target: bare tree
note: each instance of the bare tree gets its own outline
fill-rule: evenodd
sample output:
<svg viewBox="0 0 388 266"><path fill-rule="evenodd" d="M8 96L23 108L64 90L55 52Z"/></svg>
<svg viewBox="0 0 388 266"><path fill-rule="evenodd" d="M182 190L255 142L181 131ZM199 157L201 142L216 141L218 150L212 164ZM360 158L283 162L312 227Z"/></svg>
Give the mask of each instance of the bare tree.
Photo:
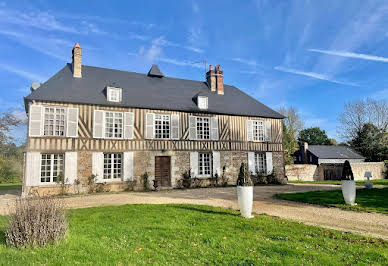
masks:
<svg viewBox="0 0 388 266"><path fill-rule="evenodd" d="M388 126L388 100L375 100L369 98L365 100L358 100L345 104L343 112L339 115L339 119L340 125L338 129L340 136L346 140L350 140L356 137L358 132L362 129L363 125L367 123L371 123L383 132L387 132Z"/></svg>
<svg viewBox="0 0 388 266"><path fill-rule="evenodd" d="M279 113L285 116L284 123L287 129L291 132L292 132L294 138L297 139L300 131L304 128L304 123L301 119L299 114L296 108L292 107L287 108L285 107L280 107L278 110Z"/></svg>

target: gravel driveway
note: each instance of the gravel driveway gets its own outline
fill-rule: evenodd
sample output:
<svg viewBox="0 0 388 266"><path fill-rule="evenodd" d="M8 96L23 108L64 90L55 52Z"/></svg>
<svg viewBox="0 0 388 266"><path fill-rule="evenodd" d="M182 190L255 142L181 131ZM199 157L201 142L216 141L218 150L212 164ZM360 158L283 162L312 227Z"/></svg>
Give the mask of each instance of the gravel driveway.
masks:
<svg viewBox="0 0 388 266"><path fill-rule="evenodd" d="M308 224L317 225L328 228L352 232L388 239L388 215L373 213L368 213L342 210L337 208L330 208L313 205L274 199L273 195L277 193L294 192L300 192L318 190L326 190L339 189L341 186L329 185L290 184L282 186L258 186L254 187L254 197L253 212L259 214L265 214L293 220ZM137 204L141 203L148 204L181 203L209 205L234 209L238 209L236 190L235 186L225 188L207 188L183 190L168 190L156 192L130 192L97 194L80 196L66 197L65 202L68 208L83 208L97 206L133 204ZM0 214L7 214L11 197L8 195L7 201L0 195ZM13 198L17 197L13 194Z"/></svg>

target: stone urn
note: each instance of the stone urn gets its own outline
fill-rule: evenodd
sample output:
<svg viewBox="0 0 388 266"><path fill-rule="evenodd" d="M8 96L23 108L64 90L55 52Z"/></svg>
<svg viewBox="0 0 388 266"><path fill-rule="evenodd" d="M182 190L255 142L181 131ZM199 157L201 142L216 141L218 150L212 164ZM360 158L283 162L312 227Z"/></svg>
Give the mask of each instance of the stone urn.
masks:
<svg viewBox="0 0 388 266"><path fill-rule="evenodd" d="M154 190L157 191L159 190L160 182L159 180L153 180L153 182Z"/></svg>

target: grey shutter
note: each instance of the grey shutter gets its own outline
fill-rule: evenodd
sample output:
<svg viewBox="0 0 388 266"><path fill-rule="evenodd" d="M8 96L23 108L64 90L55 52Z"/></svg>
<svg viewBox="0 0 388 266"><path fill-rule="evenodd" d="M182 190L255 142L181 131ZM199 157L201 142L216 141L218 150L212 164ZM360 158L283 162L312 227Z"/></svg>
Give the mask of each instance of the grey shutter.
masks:
<svg viewBox="0 0 388 266"><path fill-rule="evenodd" d="M179 115L177 114L172 114L171 117L171 139L179 140L180 138Z"/></svg>
<svg viewBox="0 0 388 266"><path fill-rule="evenodd" d="M38 137L43 135L43 113L44 109L43 106L39 105L30 105L29 114L29 136L32 137Z"/></svg>
<svg viewBox="0 0 388 266"><path fill-rule="evenodd" d="M124 152L123 155L123 181L133 181L133 172L134 168L133 159L133 152Z"/></svg>
<svg viewBox="0 0 388 266"><path fill-rule="evenodd" d="M25 165L26 163L25 169L24 182L25 186L38 186L40 185L40 181L41 171L40 173L41 165L41 154L38 152L27 152L26 154L26 158Z"/></svg>
<svg viewBox="0 0 388 266"><path fill-rule="evenodd" d="M197 138L197 132L196 117L194 116L189 116L189 139L192 140L196 140Z"/></svg>
<svg viewBox="0 0 388 266"><path fill-rule="evenodd" d="M133 139L134 133L134 113L132 112L125 112L124 115L124 138L127 139Z"/></svg>
<svg viewBox="0 0 388 266"><path fill-rule="evenodd" d="M220 152L213 151L215 152L212 153L213 161L213 175L218 174L219 177L220 175Z"/></svg>
<svg viewBox="0 0 388 266"><path fill-rule="evenodd" d="M77 178L77 168L78 164L77 159L77 152L65 152L64 172L64 176L66 184L71 184L72 186Z"/></svg>
<svg viewBox="0 0 388 266"><path fill-rule="evenodd" d="M93 129L93 137L96 138L103 138L104 136L104 111L102 110L94 110Z"/></svg>
<svg viewBox="0 0 388 266"><path fill-rule="evenodd" d="M255 153L253 152L248 152L248 169L250 173L254 175L256 174L255 159Z"/></svg>
<svg viewBox="0 0 388 266"><path fill-rule="evenodd" d="M218 122L218 118L216 117L211 117L211 139L214 140L219 140L219 135Z"/></svg>
<svg viewBox="0 0 388 266"><path fill-rule="evenodd" d="M78 137L78 108L67 108L67 131L66 136L69 137Z"/></svg>
<svg viewBox="0 0 388 266"><path fill-rule="evenodd" d="M267 175L272 174L273 170L273 163L272 152L266 152L266 163Z"/></svg>
<svg viewBox="0 0 388 266"><path fill-rule="evenodd" d="M271 142L272 138L271 129L271 121L264 121L264 127L265 141L267 142Z"/></svg>
<svg viewBox="0 0 388 266"><path fill-rule="evenodd" d="M154 139L155 135L154 126L154 114L152 113L146 113L146 131L145 138L148 139Z"/></svg>
<svg viewBox="0 0 388 266"><path fill-rule="evenodd" d="M247 120L246 123L246 127L247 141L253 141L253 121L251 120Z"/></svg>
<svg viewBox="0 0 388 266"><path fill-rule="evenodd" d="M193 178L197 176L198 176L198 152L191 152L190 155L190 163L191 173L191 177Z"/></svg>
<svg viewBox="0 0 388 266"><path fill-rule="evenodd" d="M93 152L92 155L92 174L96 175L95 183L99 183L103 182L104 163L104 156L103 152Z"/></svg>

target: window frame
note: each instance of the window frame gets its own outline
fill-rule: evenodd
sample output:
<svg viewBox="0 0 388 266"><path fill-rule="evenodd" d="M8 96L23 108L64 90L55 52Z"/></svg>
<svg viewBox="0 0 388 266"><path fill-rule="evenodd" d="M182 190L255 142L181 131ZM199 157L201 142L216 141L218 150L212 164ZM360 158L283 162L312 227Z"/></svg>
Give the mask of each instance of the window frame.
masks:
<svg viewBox="0 0 388 266"><path fill-rule="evenodd" d="M212 153L210 152L198 152L198 177L204 178L211 177L212 175L213 166L213 162ZM206 163L205 159L205 155L207 155L209 161L209 165L208 167L204 164ZM209 174L203 172L205 171L209 171ZM205 169L205 167L207 168L209 169ZM202 159L201 157L202 155Z"/></svg>
<svg viewBox="0 0 388 266"><path fill-rule="evenodd" d="M103 172L102 181L107 182L118 181L123 179L123 168L124 170L123 164L124 158L123 153L103 153ZM108 168L106 168L105 156L109 156L108 161ZM114 177L116 172L115 171L115 170L119 170L119 175L118 177ZM109 171L109 178L105 178L106 176L106 169L108 173ZM115 164L115 159L120 159L120 162ZM120 158L115 158L116 155L120 155ZM115 167L119 164L120 168Z"/></svg>
<svg viewBox="0 0 388 266"><path fill-rule="evenodd" d="M207 110L208 108L208 97L204 96L198 96L197 100L198 104L198 108L202 110Z"/></svg>
<svg viewBox="0 0 388 266"><path fill-rule="evenodd" d="M124 114L123 112L109 111L104 111L104 126L103 124L104 132L104 138L107 139L123 139L124 137ZM118 119L114 116L118 114L122 115L121 116L121 136L115 136L115 132L114 134L115 129L116 129L114 125L116 125L115 123L115 119ZM112 120L113 118L112 126L113 124L112 131L113 136L107 136L107 127L108 129L107 122L107 115L108 113L112 113L113 115ZM119 125L118 123L117 125Z"/></svg>
<svg viewBox="0 0 388 266"><path fill-rule="evenodd" d="M118 102L118 103L122 101L122 90L121 88L111 87L107 87L107 100L111 102ZM114 96L117 96L117 99L113 98L112 97L113 92L114 92L118 93Z"/></svg>
<svg viewBox="0 0 388 266"><path fill-rule="evenodd" d="M66 107L48 106L43 106L44 109L43 114L43 136L46 137L66 137L67 123L67 109ZM63 134L61 135L57 135L55 134L58 121L61 123L62 119L57 120L56 116L58 115L57 110L60 110L64 112L59 114L59 115L64 117L63 118ZM48 111L46 110L53 109L54 111L53 115L53 119L46 119L46 115L50 115L51 114L46 112ZM46 126L48 127L51 126L54 128L52 130L53 134L46 134ZM47 121L51 121L54 123L50 124L46 124ZM62 130L58 130L58 132L61 132ZM47 131L50 131L49 128Z"/></svg>
<svg viewBox="0 0 388 266"><path fill-rule="evenodd" d="M254 155L255 173L258 174L267 174L267 168L266 153L264 152L255 152ZM262 166L262 171L260 171L260 164L259 159L262 160L263 168ZM263 158L259 158L259 156L261 157Z"/></svg>
<svg viewBox="0 0 388 266"><path fill-rule="evenodd" d="M58 176L62 173L64 176L65 166L65 154L63 153L41 153L40 156L40 176L39 183L43 185L47 185L58 184L57 181L54 181L54 178L58 179ZM45 165L42 164L43 160L50 163L49 164ZM42 181L42 177L46 179L49 178L49 181ZM44 173L49 173L49 176L45 175L44 177L41 175ZM46 170L42 170L43 166L45 166ZM57 173L54 177L54 171L57 171ZM58 162L62 162L61 163L58 168ZM45 160L42 156L46 156ZM54 170L54 166L56 166L56 170ZM57 159L53 157L58 156ZM48 155L51 158L47 158ZM57 162L55 165L55 161ZM58 158L61 157L63 158Z"/></svg>
<svg viewBox="0 0 388 266"><path fill-rule="evenodd" d="M252 140L255 142L264 142L265 140L265 128L264 121L260 120L252 120ZM260 128L261 126L261 130Z"/></svg>
<svg viewBox="0 0 388 266"><path fill-rule="evenodd" d="M159 140L167 140L171 139L171 128L172 130L171 115L169 114L161 114L155 113L154 116L153 124L154 128L154 139ZM168 137L165 138L164 135L165 131L164 133L163 122L166 120L163 120L163 117L168 117ZM156 123L158 119L161 123L161 133L160 131L161 137L157 137L157 127ZM157 119L157 115L158 116L162 117Z"/></svg>
<svg viewBox="0 0 388 266"><path fill-rule="evenodd" d="M211 117L203 117L199 116L197 117L196 118L196 140L212 140L211 137ZM208 127L208 138L204 138L206 132L204 127L205 123L203 120L208 120L207 121ZM201 130L199 130L199 124L202 124ZM202 137L200 138L199 136L201 135ZM199 120L202 120L202 121L199 122Z"/></svg>

